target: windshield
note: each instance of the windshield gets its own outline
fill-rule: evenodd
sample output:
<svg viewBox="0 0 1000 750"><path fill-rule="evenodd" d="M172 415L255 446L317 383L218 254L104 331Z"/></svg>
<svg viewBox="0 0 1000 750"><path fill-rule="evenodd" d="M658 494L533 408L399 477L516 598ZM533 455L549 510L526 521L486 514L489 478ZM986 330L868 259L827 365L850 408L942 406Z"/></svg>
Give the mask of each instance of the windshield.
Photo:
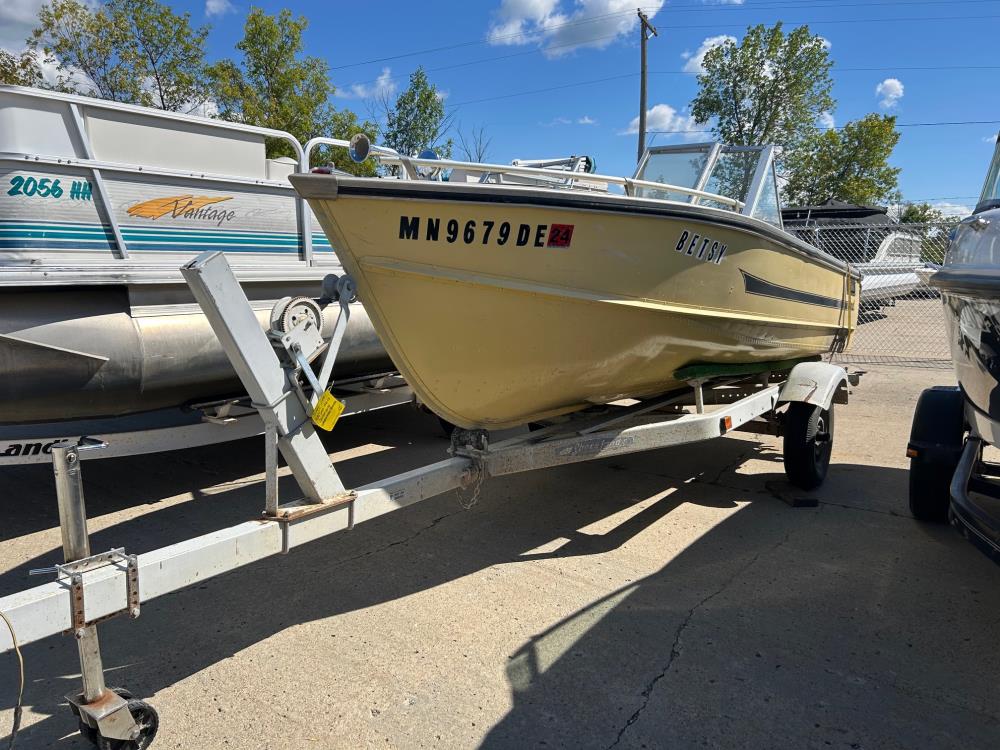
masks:
<svg viewBox="0 0 1000 750"><path fill-rule="evenodd" d="M636 178L652 182L657 182L681 187L696 188L706 165L711 147L698 147L672 150L651 151L640 168ZM682 193L648 188L639 188L636 192L639 197L643 197L681 201L688 201L690 196Z"/></svg>
<svg viewBox="0 0 1000 750"><path fill-rule="evenodd" d="M770 147L742 146L717 146L713 144L663 146L649 149L636 172L635 179L706 192L736 200L744 205L736 208L730 203L676 190L636 187L635 196L689 203L728 210L735 210L781 227L780 209Z"/></svg>
<svg viewBox="0 0 1000 750"><path fill-rule="evenodd" d="M998 138L997 143L980 199L976 210L984 210L995 207L1000 203L1000 138Z"/></svg>
<svg viewBox="0 0 1000 750"><path fill-rule="evenodd" d="M723 148L713 167L704 189L708 192L725 196L746 202L754 176L757 164L761 154L759 150L750 150ZM701 204L723 207L720 203L702 199Z"/></svg>

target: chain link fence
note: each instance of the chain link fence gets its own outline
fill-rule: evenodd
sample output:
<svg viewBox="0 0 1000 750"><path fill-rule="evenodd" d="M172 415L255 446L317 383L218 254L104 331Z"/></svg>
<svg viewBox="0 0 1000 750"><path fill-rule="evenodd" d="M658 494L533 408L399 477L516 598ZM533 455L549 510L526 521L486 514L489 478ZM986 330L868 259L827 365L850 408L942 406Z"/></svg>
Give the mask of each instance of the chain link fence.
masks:
<svg viewBox="0 0 1000 750"><path fill-rule="evenodd" d="M927 367L950 367L951 363L939 293L927 284L927 278L942 264L953 222L926 224L889 223L786 225L786 229L808 243L850 264L862 274L861 297L858 325L849 350L836 356L837 361L848 363L874 363Z"/></svg>

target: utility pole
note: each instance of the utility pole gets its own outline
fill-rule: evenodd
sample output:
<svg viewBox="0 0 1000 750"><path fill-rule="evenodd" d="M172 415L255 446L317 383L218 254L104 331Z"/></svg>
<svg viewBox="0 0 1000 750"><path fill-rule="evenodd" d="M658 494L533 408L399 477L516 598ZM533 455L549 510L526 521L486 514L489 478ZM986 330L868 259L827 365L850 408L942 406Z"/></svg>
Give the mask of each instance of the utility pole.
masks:
<svg viewBox="0 0 1000 750"><path fill-rule="evenodd" d="M652 26L640 7L637 11L640 22L641 51L640 101L637 163L642 158L645 148L647 97L647 40L652 36L658 36L656 28Z"/></svg>

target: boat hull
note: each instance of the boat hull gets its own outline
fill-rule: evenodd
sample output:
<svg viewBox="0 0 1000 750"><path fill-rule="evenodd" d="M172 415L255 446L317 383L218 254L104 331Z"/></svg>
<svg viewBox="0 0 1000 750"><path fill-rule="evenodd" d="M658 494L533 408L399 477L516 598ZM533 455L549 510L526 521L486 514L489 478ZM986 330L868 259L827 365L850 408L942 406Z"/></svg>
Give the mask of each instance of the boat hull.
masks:
<svg viewBox="0 0 1000 750"><path fill-rule="evenodd" d="M980 411L989 416L991 420L1000 423L1000 300L977 297L969 294L943 293L945 325L957 378L967 399Z"/></svg>
<svg viewBox="0 0 1000 750"><path fill-rule="evenodd" d="M179 278L174 284L158 284L150 288L121 286L0 289L0 424L20 424L129 414L244 393L237 376L204 315ZM337 380L395 370L379 341L363 308L355 304L334 375ZM267 328L270 309L278 298L320 289L321 271L311 284L301 279L244 285L263 328ZM324 334L331 335L336 313L326 316Z"/></svg>
<svg viewBox="0 0 1000 750"><path fill-rule="evenodd" d="M996 249L1000 244L1000 210L988 210L958 224L949 245L944 264L929 280L930 285L941 292L946 330L957 379L969 403L994 423L1000 425L1000 264Z"/></svg>
<svg viewBox="0 0 1000 750"><path fill-rule="evenodd" d="M359 295L390 355L419 396L437 414L462 427L504 428L623 398L655 395L677 386L675 370L692 363L745 363L819 355L844 342L856 321L858 284L842 265L770 239L761 222L732 220L729 212L693 207L665 210L654 201L628 201L518 188L396 182L304 175L291 180L308 200L345 266L358 283Z"/></svg>

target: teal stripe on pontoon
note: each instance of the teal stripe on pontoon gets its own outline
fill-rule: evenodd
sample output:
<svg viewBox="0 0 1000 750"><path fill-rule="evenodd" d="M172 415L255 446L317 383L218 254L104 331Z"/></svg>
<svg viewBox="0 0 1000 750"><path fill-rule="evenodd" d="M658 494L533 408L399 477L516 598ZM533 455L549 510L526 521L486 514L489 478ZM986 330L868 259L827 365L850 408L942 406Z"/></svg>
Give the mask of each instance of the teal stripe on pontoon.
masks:
<svg viewBox="0 0 1000 750"><path fill-rule="evenodd" d="M138 231L128 227L122 229L124 238L133 237L137 239L150 239L167 241L188 239L207 240L220 239L230 241L249 240L255 242L271 242L298 243L298 234L258 233L254 234L224 230L215 232L202 230L146 230ZM65 226L43 225L25 225L14 227L0 227L0 234L26 237L49 236L57 237L114 236L109 228L95 225L69 228ZM329 240L323 234L313 234L313 245L330 246Z"/></svg>
<svg viewBox="0 0 1000 750"><path fill-rule="evenodd" d="M84 240L103 239L113 239L113 234L110 232L60 232L48 230L32 230L15 232L11 230L6 230L0 229L0 237L18 239L80 239Z"/></svg>
<svg viewBox="0 0 1000 750"><path fill-rule="evenodd" d="M225 230L156 230L151 228L137 231L127 227L123 229L123 236L128 246L139 245L148 250L172 251L202 247L209 249L242 249L249 251L297 252L300 248L298 234L250 233ZM0 239L3 243L0 247L8 248L21 246L34 248L43 246L45 239L57 244L50 248L54 250L66 249L63 243L113 243L113 235L109 227L102 225L32 224L22 223L17 226L0 226ZM313 238L314 249L325 252L333 249L325 235L315 234ZM0 220L0 224L13 224L12 220Z"/></svg>

